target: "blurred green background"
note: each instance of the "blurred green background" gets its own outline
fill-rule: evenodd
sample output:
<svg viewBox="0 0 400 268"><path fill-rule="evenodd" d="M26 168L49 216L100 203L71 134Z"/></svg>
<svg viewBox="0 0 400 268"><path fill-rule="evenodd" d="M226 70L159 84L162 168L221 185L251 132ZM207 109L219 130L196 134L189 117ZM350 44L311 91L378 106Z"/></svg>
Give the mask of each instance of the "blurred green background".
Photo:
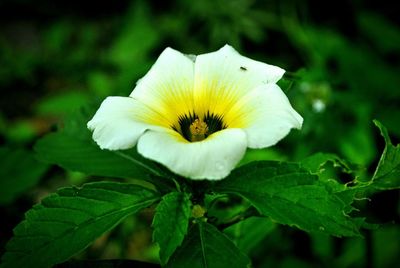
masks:
<svg viewBox="0 0 400 268"><path fill-rule="evenodd" d="M400 141L400 11L392 1L281 1L242 0L166 1L137 1L93 2L0 0L0 158L0 253L4 252L4 245L11 236L13 227L23 219L23 213L44 196L62 186L81 183L91 179L82 174L37 162L31 147L38 138L62 125L63 120L81 108L95 109L107 95L129 95L138 79L144 75L164 48L170 46L187 54L199 54L215 50L228 43L246 56L284 68L289 72L280 83L295 108L305 118L303 130L293 132L275 147L266 150L249 152L244 160L271 159L296 161L319 151L335 153L361 167L358 176L367 177L374 170L384 144L371 120L379 119L388 129L394 144ZM371 222L383 224L379 230L364 232L365 238L348 238L342 239L306 233L287 227L256 224L259 228L249 228L248 249L256 267L393 267L400 264L400 191L388 191L359 202L360 214ZM158 248L151 243L151 212L145 212L127 221L75 258L128 258L155 262ZM353 177L341 175L342 182L349 182Z"/></svg>

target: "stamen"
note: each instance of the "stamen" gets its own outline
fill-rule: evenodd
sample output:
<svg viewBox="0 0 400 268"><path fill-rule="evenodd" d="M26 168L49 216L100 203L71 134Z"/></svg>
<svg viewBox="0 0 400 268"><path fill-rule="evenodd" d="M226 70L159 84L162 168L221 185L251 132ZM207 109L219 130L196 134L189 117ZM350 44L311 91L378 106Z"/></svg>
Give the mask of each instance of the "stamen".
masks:
<svg viewBox="0 0 400 268"><path fill-rule="evenodd" d="M222 116L215 115L208 112L205 116L199 117L195 112L190 113L179 116L177 124L171 126L171 128L181 134L183 138L190 142L194 142L201 141L205 139L214 133L227 128L228 127L224 122Z"/></svg>
<svg viewBox="0 0 400 268"><path fill-rule="evenodd" d="M192 141L200 141L205 139L208 132L208 125L203 121L199 119L195 119L193 123L191 124L189 128L191 136L190 139Z"/></svg>

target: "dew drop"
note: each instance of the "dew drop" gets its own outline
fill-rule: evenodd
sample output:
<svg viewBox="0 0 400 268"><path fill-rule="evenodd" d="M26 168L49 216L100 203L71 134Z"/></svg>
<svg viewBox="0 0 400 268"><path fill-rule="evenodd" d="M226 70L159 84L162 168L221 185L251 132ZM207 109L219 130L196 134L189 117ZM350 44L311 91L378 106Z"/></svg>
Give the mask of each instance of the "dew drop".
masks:
<svg viewBox="0 0 400 268"><path fill-rule="evenodd" d="M225 163L222 161L217 161L215 164L216 169L219 171L221 171L225 169Z"/></svg>

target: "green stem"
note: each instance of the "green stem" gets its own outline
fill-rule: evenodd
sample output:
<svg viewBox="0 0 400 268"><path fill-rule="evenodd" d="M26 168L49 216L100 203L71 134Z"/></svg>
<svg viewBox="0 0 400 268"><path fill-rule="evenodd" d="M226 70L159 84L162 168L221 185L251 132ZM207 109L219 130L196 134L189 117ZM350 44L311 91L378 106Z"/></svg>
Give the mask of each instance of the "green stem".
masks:
<svg viewBox="0 0 400 268"><path fill-rule="evenodd" d="M220 230L223 230L228 227L244 220L252 216L260 216L259 212L253 207L251 207L249 208L243 212L233 217L229 222L221 224L220 224L216 227Z"/></svg>
<svg viewBox="0 0 400 268"><path fill-rule="evenodd" d="M187 182L189 186L192 193L192 200L194 204L198 204L202 206L204 206L204 199L206 192L208 192L210 188L209 186L209 182L205 180L203 181L190 181L188 180Z"/></svg>

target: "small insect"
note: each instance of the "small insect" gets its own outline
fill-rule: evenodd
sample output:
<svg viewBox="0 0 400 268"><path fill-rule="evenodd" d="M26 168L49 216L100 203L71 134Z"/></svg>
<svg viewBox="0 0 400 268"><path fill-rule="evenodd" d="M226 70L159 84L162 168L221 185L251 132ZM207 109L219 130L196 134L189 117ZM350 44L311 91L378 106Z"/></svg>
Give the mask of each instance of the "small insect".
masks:
<svg viewBox="0 0 400 268"><path fill-rule="evenodd" d="M241 65L240 70L245 71L247 71L247 68L243 66L242 67Z"/></svg>

